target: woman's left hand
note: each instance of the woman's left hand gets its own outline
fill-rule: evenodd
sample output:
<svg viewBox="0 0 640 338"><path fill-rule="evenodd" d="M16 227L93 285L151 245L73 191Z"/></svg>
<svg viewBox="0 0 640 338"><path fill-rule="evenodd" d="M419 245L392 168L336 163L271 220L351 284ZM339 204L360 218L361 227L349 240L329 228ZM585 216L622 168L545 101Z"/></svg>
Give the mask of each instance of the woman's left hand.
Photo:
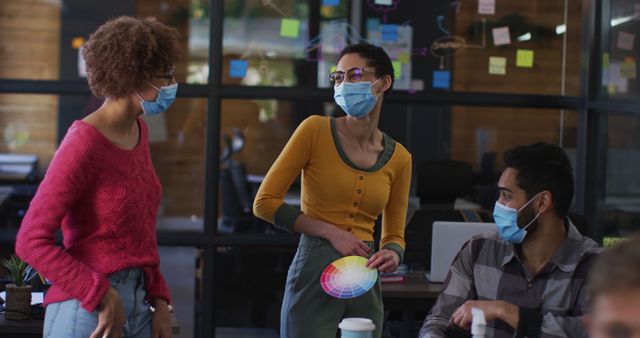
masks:
<svg viewBox="0 0 640 338"><path fill-rule="evenodd" d="M400 257L395 251L386 249L382 249L371 256L367 264L367 267L372 268L377 268L380 272L385 273L390 273L396 271L400 263Z"/></svg>
<svg viewBox="0 0 640 338"><path fill-rule="evenodd" d="M152 317L152 338L171 338L172 334L171 326L171 322L169 308L167 302L161 299L157 299L154 306L155 310Z"/></svg>

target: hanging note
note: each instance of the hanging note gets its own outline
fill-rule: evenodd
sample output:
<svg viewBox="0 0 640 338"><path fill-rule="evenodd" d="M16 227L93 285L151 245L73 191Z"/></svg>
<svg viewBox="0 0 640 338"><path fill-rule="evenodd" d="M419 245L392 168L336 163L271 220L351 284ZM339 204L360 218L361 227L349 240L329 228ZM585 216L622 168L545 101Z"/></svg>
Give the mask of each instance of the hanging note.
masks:
<svg viewBox="0 0 640 338"><path fill-rule="evenodd" d="M633 50L635 35L632 33L625 32L623 31L618 32L617 47L621 49L630 51Z"/></svg>
<svg viewBox="0 0 640 338"><path fill-rule="evenodd" d="M241 78L245 77L247 72L248 66L248 61L239 59L237 60L230 60L230 64L229 73L230 77L235 78Z"/></svg>
<svg viewBox="0 0 640 338"><path fill-rule="evenodd" d="M295 38L299 37L300 22L299 20L293 19L289 19L283 18L281 22L280 35L284 37Z"/></svg>
<svg viewBox="0 0 640 338"><path fill-rule="evenodd" d="M511 44L509 28L508 26L505 27L493 28L492 32L493 36L494 44L495 46L506 45Z"/></svg>
<svg viewBox="0 0 640 338"><path fill-rule="evenodd" d="M322 3L323 6L339 6L340 4L340 0L323 0Z"/></svg>
<svg viewBox="0 0 640 338"><path fill-rule="evenodd" d="M636 64L635 62L627 63L625 62L620 65L620 76L627 79L636 79Z"/></svg>
<svg viewBox="0 0 640 338"><path fill-rule="evenodd" d="M432 87L434 88L445 89L449 89L450 87L450 71L448 70L434 70L433 73Z"/></svg>
<svg viewBox="0 0 640 338"><path fill-rule="evenodd" d="M478 3L478 13L481 14L488 14L492 15L495 14L495 0L479 0Z"/></svg>
<svg viewBox="0 0 640 338"><path fill-rule="evenodd" d="M382 41L386 41L395 42L398 40L398 30L399 26L396 24L384 24L380 25L382 33Z"/></svg>
<svg viewBox="0 0 640 338"><path fill-rule="evenodd" d="M516 66L519 67L528 68L532 68L534 63L534 51L530 50L518 49L516 53Z"/></svg>
<svg viewBox="0 0 640 338"><path fill-rule="evenodd" d="M504 57L490 57L489 60L489 72L490 74L499 75L506 75L506 58Z"/></svg>

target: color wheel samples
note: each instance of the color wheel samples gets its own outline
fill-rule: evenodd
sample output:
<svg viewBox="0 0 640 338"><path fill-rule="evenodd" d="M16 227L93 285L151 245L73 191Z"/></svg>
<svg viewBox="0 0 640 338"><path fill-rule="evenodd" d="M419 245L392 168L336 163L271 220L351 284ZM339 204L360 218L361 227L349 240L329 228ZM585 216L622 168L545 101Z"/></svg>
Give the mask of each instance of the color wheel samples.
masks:
<svg viewBox="0 0 640 338"><path fill-rule="evenodd" d="M341 299L348 299L357 297L365 293L373 287L377 280L378 276L377 270L368 268L366 266L368 259L358 256L346 256L335 261L326 267L321 276L321 286L326 293L334 297Z"/></svg>

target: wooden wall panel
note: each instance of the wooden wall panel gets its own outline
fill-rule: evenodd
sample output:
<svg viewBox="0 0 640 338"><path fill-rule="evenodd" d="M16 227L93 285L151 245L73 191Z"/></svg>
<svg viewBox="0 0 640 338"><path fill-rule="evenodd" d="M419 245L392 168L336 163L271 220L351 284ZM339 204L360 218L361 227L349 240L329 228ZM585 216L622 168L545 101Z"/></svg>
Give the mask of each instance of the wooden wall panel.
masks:
<svg viewBox="0 0 640 338"><path fill-rule="evenodd" d="M0 1L0 78L54 80L59 78L60 8L50 2L34 0L22 0L18 1ZM0 152L19 153L33 153L39 155L41 168L47 167L56 148L58 97L54 95L1 94L0 99ZM25 144L17 145L7 139L8 131L17 126L27 129L30 138Z"/></svg>

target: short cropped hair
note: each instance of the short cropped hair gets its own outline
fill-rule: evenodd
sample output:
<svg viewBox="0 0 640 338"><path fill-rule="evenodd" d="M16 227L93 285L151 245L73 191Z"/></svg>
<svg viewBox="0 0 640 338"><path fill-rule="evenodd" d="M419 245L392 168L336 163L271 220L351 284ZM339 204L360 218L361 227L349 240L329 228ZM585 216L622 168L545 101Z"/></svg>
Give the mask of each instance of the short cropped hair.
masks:
<svg viewBox="0 0 640 338"><path fill-rule="evenodd" d="M94 95L98 97L123 98L136 92L154 75L165 75L172 70L179 57L178 33L176 29L166 26L154 18L135 18L127 16L122 16L105 23L92 33L88 41L82 48L82 55L86 64L87 77L89 85Z"/></svg>
<svg viewBox="0 0 640 338"><path fill-rule="evenodd" d="M605 250L596 261L590 271L589 280L589 294L592 301L595 297L601 294L616 291L640 290L640 236L635 238L621 241L615 245Z"/></svg>
<svg viewBox="0 0 640 338"><path fill-rule="evenodd" d="M383 48L367 43L360 43L346 46L341 52L339 58L340 59L347 54L356 53L367 61L367 65L375 69L375 74L378 79L386 75L390 76L392 81L389 90L392 88L395 80L393 66L390 57Z"/></svg>
<svg viewBox="0 0 640 338"><path fill-rule="evenodd" d="M512 168L518 171L516 182L518 186L526 192L528 199L532 198L537 194L545 190L550 191L552 195L553 205L556 215L564 218L567 214L572 202L574 194L574 184L573 169L570 161L563 149L555 145L544 143L536 143L529 145L519 146L505 152L504 157L504 164L505 168Z"/></svg>

